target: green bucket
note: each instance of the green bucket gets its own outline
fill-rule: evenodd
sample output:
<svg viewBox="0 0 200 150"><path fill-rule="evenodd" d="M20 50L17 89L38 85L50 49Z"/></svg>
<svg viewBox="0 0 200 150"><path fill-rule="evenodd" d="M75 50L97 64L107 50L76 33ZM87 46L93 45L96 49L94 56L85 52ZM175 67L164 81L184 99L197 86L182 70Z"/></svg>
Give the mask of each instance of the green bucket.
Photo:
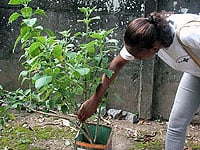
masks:
<svg viewBox="0 0 200 150"><path fill-rule="evenodd" d="M98 128L98 134L96 138L96 143L91 145L84 135L80 132L77 135L75 139L75 150L111 150L112 148L112 128L107 126L101 125L99 125ZM92 137L96 136L95 135L96 129L96 125L94 124L89 124L88 127L88 129Z"/></svg>

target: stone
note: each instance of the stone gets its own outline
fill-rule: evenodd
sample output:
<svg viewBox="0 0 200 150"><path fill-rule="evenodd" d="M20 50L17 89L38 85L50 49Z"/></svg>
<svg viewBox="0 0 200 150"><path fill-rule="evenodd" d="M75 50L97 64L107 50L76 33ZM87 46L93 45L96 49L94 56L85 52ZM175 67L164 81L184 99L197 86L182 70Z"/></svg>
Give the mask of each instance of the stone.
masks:
<svg viewBox="0 0 200 150"><path fill-rule="evenodd" d="M109 109L107 112L108 116L110 116L114 119L119 119L122 113L122 110L113 109Z"/></svg>
<svg viewBox="0 0 200 150"><path fill-rule="evenodd" d="M140 120L139 119L137 114L132 114L134 113L127 112L127 114L125 118L125 120L126 120L132 123L136 123Z"/></svg>

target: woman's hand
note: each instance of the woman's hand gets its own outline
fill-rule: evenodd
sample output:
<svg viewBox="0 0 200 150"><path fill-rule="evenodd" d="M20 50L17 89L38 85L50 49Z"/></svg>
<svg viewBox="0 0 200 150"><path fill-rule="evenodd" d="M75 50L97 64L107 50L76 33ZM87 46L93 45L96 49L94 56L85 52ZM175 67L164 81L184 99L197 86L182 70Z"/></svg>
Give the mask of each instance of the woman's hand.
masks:
<svg viewBox="0 0 200 150"><path fill-rule="evenodd" d="M81 107L78 112L78 118L80 122L83 122L87 119L93 114L96 112L99 102L98 101L95 97L96 96L92 96L92 97L84 102L81 106Z"/></svg>

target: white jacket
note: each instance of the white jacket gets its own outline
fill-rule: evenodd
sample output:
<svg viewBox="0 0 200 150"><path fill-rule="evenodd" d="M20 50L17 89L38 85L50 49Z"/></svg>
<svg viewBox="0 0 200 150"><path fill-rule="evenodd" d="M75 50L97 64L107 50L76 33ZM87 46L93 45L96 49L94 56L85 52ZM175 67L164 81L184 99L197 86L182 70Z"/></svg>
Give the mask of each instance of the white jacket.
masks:
<svg viewBox="0 0 200 150"><path fill-rule="evenodd" d="M163 48L159 50L158 55L163 61L176 70L184 72L187 72L193 75L200 77L200 68L185 51L182 47L177 40L176 36L175 34L173 41L173 43L167 48ZM198 26L193 26L181 29L180 34L180 38L183 43L189 47L190 47L193 52L200 57L200 25ZM192 20L200 20L200 15L190 14L174 14L167 18L172 22L173 22L173 26L172 24L171 27L174 32L186 23ZM120 52L120 55L126 60L134 60L134 57L130 54L127 51L124 46L123 48Z"/></svg>
<svg viewBox="0 0 200 150"><path fill-rule="evenodd" d="M188 54L182 47L177 40L176 36L174 36L173 42L170 46L170 47L159 50L158 55L158 56L170 66L176 70L184 72L187 72L193 75L200 77L200 68L192 59ZM200 57L200 25L198 26L191 26L186 28L182 28L180 32L180 38L183 43L189 47L190 47L193 52ZM167 19L174 22L172 29L173 27L176 33L177 28L178 29L186 23L193 20L200 20L200 16L199 15L189 14L174 14L176 15L172 15Z"/></svg>

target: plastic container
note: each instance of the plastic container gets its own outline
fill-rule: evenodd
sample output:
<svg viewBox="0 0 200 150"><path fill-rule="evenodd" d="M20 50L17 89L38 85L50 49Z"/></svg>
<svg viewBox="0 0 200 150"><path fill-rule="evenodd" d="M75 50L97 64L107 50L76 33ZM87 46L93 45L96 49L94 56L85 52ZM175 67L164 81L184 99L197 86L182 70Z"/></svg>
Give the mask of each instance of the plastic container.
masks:
<svg viewBox="0 0 200 150"><path fill-rule="evenodd" d="M95 144L90 144L83 134L80 131L77 135L75 139L75 144L74 146L75 150L112 150L112 128L107 126L101 125L99 125L98 128L98 133ZM96 125L94 124L89 124L88 127L90 133L92 137L94 137L96 129Z"/></svg>

